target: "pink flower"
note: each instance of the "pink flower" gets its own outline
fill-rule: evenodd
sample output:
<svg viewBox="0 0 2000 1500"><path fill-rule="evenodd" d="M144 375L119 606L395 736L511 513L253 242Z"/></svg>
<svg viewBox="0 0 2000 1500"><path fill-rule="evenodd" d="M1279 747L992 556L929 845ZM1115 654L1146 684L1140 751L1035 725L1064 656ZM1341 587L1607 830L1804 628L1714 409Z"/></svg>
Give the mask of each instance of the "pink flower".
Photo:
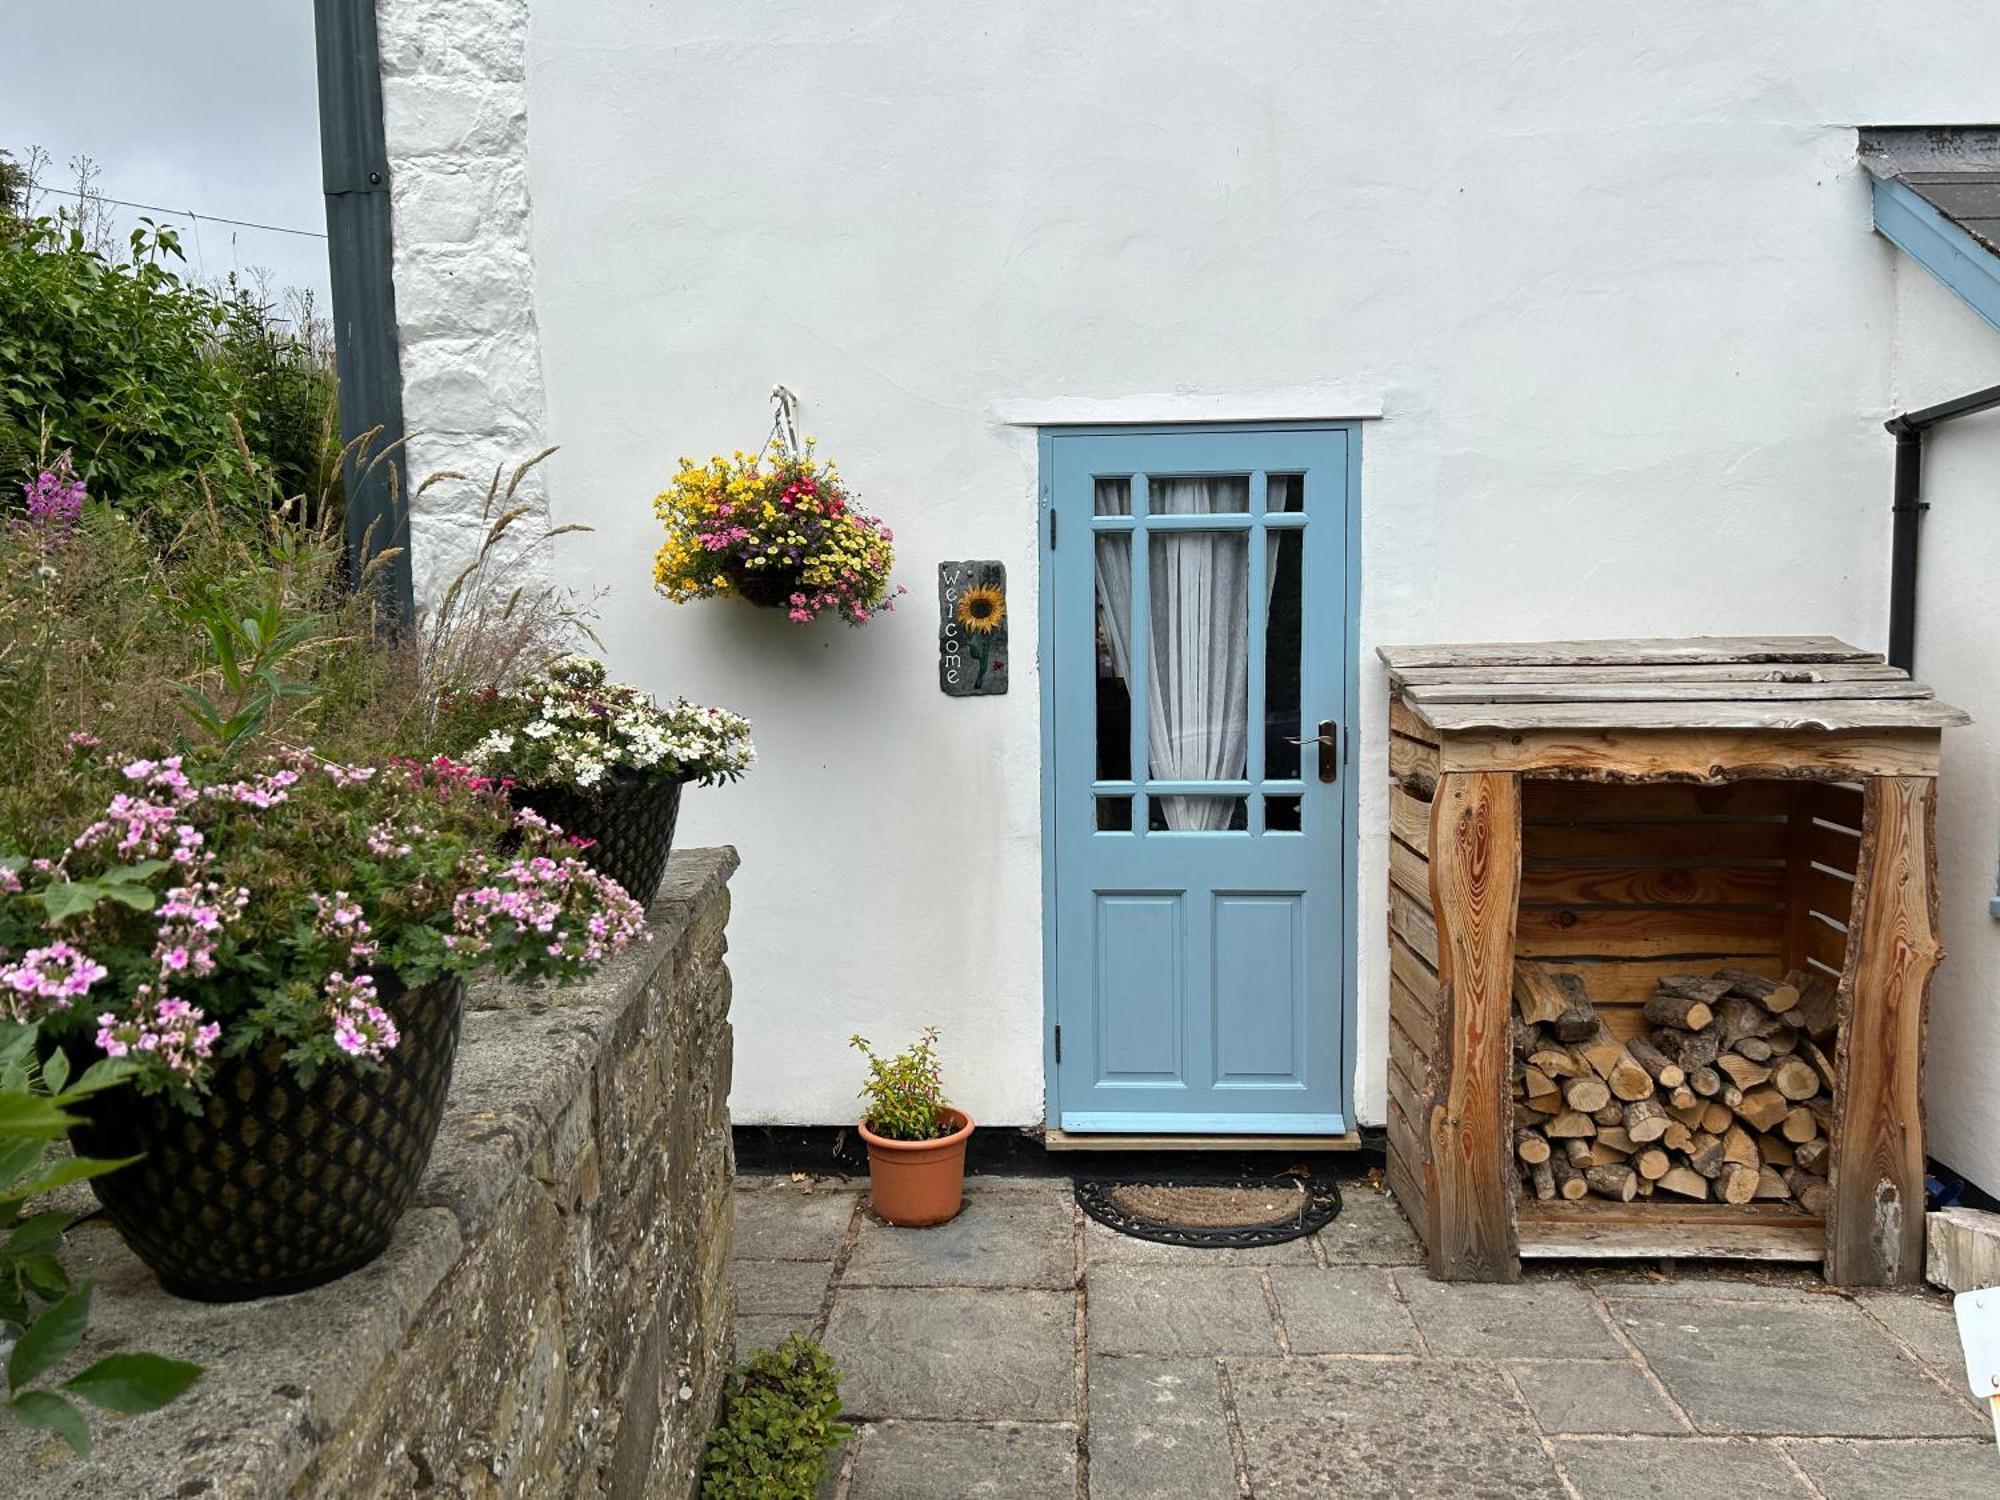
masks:
<svg viewBox="0 0 2000 1500"><path fill-rule="evenodd" d="M109 970L66 942L58 941L50 946L28 950L18 964L0 970L0 987L23 999L33 998L51 1002L48 1009L56 1011L68 1010L75 999L85 994L93 985L107 976ZM8 1010L15 1020L29 1020L32 1008L11 1000Z"/></svg>

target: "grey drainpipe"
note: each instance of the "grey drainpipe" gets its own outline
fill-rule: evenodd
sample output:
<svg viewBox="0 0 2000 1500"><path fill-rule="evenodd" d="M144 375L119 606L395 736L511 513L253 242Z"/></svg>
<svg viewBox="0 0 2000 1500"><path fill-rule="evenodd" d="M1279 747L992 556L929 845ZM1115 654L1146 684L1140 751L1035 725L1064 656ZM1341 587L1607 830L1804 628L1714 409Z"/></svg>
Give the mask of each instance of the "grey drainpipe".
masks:
<svg viewBox="0 0 2000 1500"><path fill-rule="evenodd" d="M1895 439L1896 452L1893 500L1888 662L1914 675L1913 662L1918 580L1918 541L1922 515L1930 507L1921 499L1924 434L1945 421L2000 407L2000 386L1994 386L1889 419L1885 426ZM1996 875L1996 894L1989 898L1989 914L2000 919L2000 875Z"/></svg>
<svg viewBox="0 0 2000 1500"><path fill-rule="evenodd" d="M407 509L408 489L401 444L405 435L393 276L389 169L381 100L379 57L374 0L314 0L319 103L342 442L346 444L373 430L369 453L386 456L346 473L346 530L350 575L357 581L368 557L399 549L376 575L387 608L397 623L408 621L414 609Z"/></svg>

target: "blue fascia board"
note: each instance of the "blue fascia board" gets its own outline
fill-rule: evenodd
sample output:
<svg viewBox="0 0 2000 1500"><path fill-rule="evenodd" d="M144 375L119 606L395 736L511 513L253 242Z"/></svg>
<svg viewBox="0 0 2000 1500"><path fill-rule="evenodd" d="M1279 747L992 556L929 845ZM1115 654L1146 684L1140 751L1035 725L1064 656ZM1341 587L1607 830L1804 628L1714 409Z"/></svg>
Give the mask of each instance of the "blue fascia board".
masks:
<svg viewBox="0 0 2000 1500"><path fill-rule="evenodd" d="M1873 227L1927 270L1995 329L2000 331L2000 258L1905 184L1895 179L1877 176L1872 183Z"/></svg>

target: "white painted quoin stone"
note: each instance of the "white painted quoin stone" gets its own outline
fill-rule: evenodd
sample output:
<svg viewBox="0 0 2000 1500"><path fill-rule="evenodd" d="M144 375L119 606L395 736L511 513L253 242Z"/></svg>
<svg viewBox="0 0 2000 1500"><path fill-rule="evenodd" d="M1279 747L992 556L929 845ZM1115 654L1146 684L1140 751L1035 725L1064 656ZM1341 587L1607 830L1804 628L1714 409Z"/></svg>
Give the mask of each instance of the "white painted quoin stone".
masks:
<svg viewBox="0 0 2000 1500"><path fill-rule="evenodd" d="M411 507L411 556L419 600L435 600L474 553L486 529L485 495L495 468L511 469L548 446L530 230L525 53L530 15L527 0L377 0L377 20L395 238L394 270L409 472L413 487L446 470L466 477L425 487ZM523 481L515 500L546 512L545 474L536 470ZM542 557L515 544L505 554L510 573L540 568ZM543 527L523 525L513 537L537 536Z"/></svg>
<svg viewBox="0 0 2000 1500"><path fill-rule="evenodd" d="M408 415L423 460L468 467L561 444L546 473L551 522L591 525L550 554L558 582L602 591L602 637L616 674L750 713L765 757L741 787L689 794L686 838L737 844L738 1121L851 1120L857 1080L846 1033L894 1044L936 1021L959 1098L985 1124L1036 1123L1043 1111L1036 458L1035 420L1366 415L1362 444L1358 1117L1383 1120L1386 1029L1384 711L1372 648L1387 641L1822 631L1870 644L1884 635L1891 445L1880 423L1906 394L1897 380L1898 254L1872 233L1854 126L1987 119L2000 10L1955 7L1918 27L1876 3L1734 7L1299 4L911 7L875 0L638 7L620 0L386 0L382 10ZM797 626L731 602L672 607L650 592L651 501L678 457L759 445L775 381L802 394L806 428L895 531L909 603L863 630ZM945 558L998 558L1010 571L1014 655L1007 697L949 701L936 690L933 576ZM1960 826L1969 736L1946 752L1947 903L1984 910L1992 840ZM2000 1184L2000 1147L1951 1122L1984 1107L1933 1094L1940 1152ZM1993 991L2000 963L1958 938L1939 995ZM443 511L419 515L417 575L435 579L464 531ZM1997 1013L1957 1000L1962 1046L2000 1061ZM1926 615L1922 669L1951 700L1981 705L1929 649L1945 630ZM1983 382L1948 369L1922 394Z"/></svg>

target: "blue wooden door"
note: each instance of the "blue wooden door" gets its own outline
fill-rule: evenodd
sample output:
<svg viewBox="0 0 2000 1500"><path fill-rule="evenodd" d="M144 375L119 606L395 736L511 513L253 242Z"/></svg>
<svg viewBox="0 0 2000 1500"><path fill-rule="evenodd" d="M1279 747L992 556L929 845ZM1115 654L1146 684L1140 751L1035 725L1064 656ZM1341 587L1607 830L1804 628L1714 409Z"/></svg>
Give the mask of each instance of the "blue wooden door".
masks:
<svg viewBox="0 0 2000 1500"><path fill-rule="evenodd" d="M1350 644L1350 431L1336 426L1045 432L1045 686L1052 768L1045 808L1052 891L1048 907L1053 1122L1069 1132L1339 1133L1348 1121L1347 782L1345 756Z"/></svg>

